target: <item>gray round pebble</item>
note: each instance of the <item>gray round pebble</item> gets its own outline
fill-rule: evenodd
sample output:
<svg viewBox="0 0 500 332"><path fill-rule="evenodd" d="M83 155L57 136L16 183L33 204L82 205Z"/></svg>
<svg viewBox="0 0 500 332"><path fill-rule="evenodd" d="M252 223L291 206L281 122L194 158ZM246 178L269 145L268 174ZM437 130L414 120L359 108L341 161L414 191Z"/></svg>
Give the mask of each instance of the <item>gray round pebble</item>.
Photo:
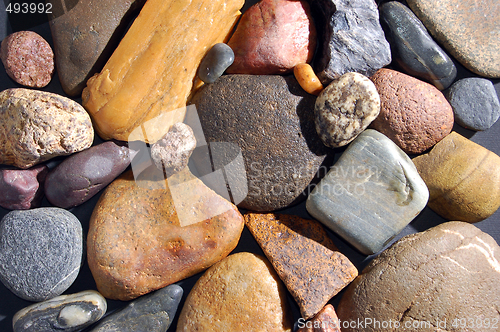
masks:
<svg viewBox="0 0 500 332"><path fill-rule="evenodd" d="M235 56L233 51L229 45L222 43L217 43L209 50L201 62L199 68L198 75L201 80L206 83L214 83L225 71L234 61Z"/></svg>
<svg viewBox="0 0 500 332"><path fill-rule="evenodd" d="M30 301L43 301L60 295L73 283L77 276L81 265L83 246L82 228L78 219L68 211L58 208L40 208L31 210L11 211L0 221L0 281L17 296Z"/></svg>
<svg viewBox="0 0 500 332"><path fill-rule="evenodd" d="M460 125L466 128L478 131L487 130L497 121L500 116L500 103L493 84L486 78L464 78L454 83L445 93L445 95L452 107L455 115L455 121Z"/></svg>

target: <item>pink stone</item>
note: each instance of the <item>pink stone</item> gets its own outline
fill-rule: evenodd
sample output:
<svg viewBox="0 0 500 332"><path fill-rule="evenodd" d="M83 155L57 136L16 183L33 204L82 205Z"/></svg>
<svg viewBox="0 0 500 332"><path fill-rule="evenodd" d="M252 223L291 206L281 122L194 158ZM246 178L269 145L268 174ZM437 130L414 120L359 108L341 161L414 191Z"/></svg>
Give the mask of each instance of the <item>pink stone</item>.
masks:
<svg viewBox="0 0 500 332"><path fill-rule="evenodd" d="M296 332L340 332L340 322L332 305L328 304L311 320L306 322L299 322L299 328Z"/></svg>
<svg viewBox="0 0 500 332"><path fill-rule="evenodd" d="M254 74L258 75L281 74L291 72L296 64L311 62L316 46L316 30L310 12L310 7L306 1L275 0L262 0L248 9L244 14L234 34L228 44L233 50L235 54L235 60L225 73L232 74Z"/></svg>
<svg viewBox="0 0 500 332"><path fill-rule="evenodd" d="M0 191L2 194L0 197L0 206L12 210L24 210L39 207L40 205L43 194L43 183L48 172L48 167L45 165L38 165L27 170L13 169L4 169L0 170Z"/></svg>

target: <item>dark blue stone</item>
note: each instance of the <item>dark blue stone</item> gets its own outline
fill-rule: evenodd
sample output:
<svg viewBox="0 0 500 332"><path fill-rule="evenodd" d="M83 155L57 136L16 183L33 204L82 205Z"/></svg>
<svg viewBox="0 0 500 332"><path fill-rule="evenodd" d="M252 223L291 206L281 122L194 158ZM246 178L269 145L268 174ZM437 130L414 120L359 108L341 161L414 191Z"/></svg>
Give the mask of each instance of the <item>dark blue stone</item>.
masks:
<svg viewBox="0 0 500 332"><path fill-rule="evenodd" d="M234 53L232 49L227 44L221 43L216 44L210 49L201 62L198 72L198 75L201 80L206 83L214 83L225 71L234 61Z"/></svg>
<svg viewBox="0 0 500 332"><path fill-rule="evenodd" d="M381 22L391 46L393 60L408 74L431 83L440 90L446 89L455 79L457 72L456 68L452 61L430 36L422 22L415 16L411 10L399 2L391 1L380 6L380 18Z"/></svg>

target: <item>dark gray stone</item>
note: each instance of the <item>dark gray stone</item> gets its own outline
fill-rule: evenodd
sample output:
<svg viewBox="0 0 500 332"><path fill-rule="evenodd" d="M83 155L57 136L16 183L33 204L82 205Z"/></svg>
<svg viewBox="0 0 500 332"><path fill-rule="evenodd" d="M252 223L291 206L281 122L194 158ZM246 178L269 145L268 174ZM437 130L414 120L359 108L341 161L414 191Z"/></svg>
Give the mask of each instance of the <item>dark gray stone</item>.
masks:
<svg viewBox="0 0 500 332"><path fill-rule="evenodd" d="M226 44L222 43L216 43L207 53L201 62L198 71L198 75L201 80L206 83L212 83L216 81L234 61L235 57L234 53L230 46Z"/></svg>
<svg viewBox="0 0 500 332"><path fill-rule="evenodd" d="M107 309L107 303L104 297L98 291L90 290L68 295L62 295L46 301L37 303L22 309L15 314L13 318L13 328L14 332L69 332L79 331L97 321L104 315Z"/></svg>
<svg viewBox="0 0 500 332"><path fill-rule="evenodd" d="M481 78L464 78L454 83L445 93L445 95L452 107L455 115L455 121L462 126L466 128L478 131L487 130L497 121L500 116L500 103L493 84L489 80Z"/></svg>
<svg viewBox="0 0 500 332"><path fill-rule="evenodd" d="M138 331L157 332L165 332L170 325L174 317L183 294L182 288L177 285L173 284L150 294L142 297L129 303L125 308L103 319L91 332L134 332Z"/></svg>
<svg viewBox="0 0 500 332"><path fill-rule="evenodd" d="M429 34L423 24L415 15L411 10L401 3L396 1L391 1L380 6L380 19L391 46L393 60L408 74L426 81L436 86L440 90L448 88L455 78L458 71L450 58L437 44Z"/></svg>
<svg viewBox="0 0 500 332"><path fill-rule="evenodd" d="M4 169L0 170L0 191L2 194L0 197L0 206L12 210L24 210L39 207L43 196L43 184L49 168L45 165L38 165L26 170L14 169Z"/></svg>
<svg viewBox="0 0 500 332"><path fill-rule="evenodd" d="M129 149L125 146L120 146L110 140L68 157L55 168L49 172L45 181L45 194L50 203L61 208L70 208L81 204L90 199L122 173L129 165L131 160L137 152Z"/></svg>
<svg viewBox="0 0 500 332"><path fill-rule="evenodd" d="M32 210L12 211L5 215L0 224L0 281L17 296L30 301L43 301L57 296L64 292L74 281L78 275L82 260L83 248L82 228L78 219L68 211L58 208L40 208Z"/></svg>
<svg viewBox="0 0 500 332"><path fill-rule="evenodd" d="M238 207L256 211L274 211L291 205L306 197L301 194L311 182L323 161L327 150L316 133L314 121L314 109L315 97L305 92L293 76L263 75L224 75L212 84L206 85L193 97L192 102L196 106L207 142L225 142L237 144L241 149L246 171L248 194ZM231 151L218 151L220 155L231 154Z"/></svg>
<svg viewBox="0 0 500 332"><path fill-rule="evenodd" d="M411 160L397 145L384 135L374 129L368 129L359 135L349 146L337 162L311 193L308 198L306 204L307 211L315 218L331 229L364 254L368 255L380 251L386 245L412 221L426 205L429 197L428 189Z"/></svg>
<svg viewBox="0 0 500 332"><path fill-rule="evenodd" d="M379 21L379 13L375 1L371 0L309 0L313 14L316 20L320 43L314 66L317 74L322 83L326 86L334 79L348 72L357 72L369 77L379 69L391 63L390 46L386 39Z"/></svg>

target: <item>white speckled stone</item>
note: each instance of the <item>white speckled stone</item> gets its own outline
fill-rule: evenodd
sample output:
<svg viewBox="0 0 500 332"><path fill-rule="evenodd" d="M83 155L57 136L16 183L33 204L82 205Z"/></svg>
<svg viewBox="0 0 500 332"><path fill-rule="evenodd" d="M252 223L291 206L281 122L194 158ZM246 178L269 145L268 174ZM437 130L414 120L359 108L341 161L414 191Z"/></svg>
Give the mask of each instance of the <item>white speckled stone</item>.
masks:
<svg viewBox="0 0 500 332"><path fill-rule="evenodd" d="M424 182L419 175L415 166L407 155L394 143L384 135L377 131L369 129L360 134L351 144L336 163L309 196L306 203L306 208L311 215L338 234L364 254L368 255L378 252L410 222L415 218L426 205L429 197L429 192Z"/></svg>

